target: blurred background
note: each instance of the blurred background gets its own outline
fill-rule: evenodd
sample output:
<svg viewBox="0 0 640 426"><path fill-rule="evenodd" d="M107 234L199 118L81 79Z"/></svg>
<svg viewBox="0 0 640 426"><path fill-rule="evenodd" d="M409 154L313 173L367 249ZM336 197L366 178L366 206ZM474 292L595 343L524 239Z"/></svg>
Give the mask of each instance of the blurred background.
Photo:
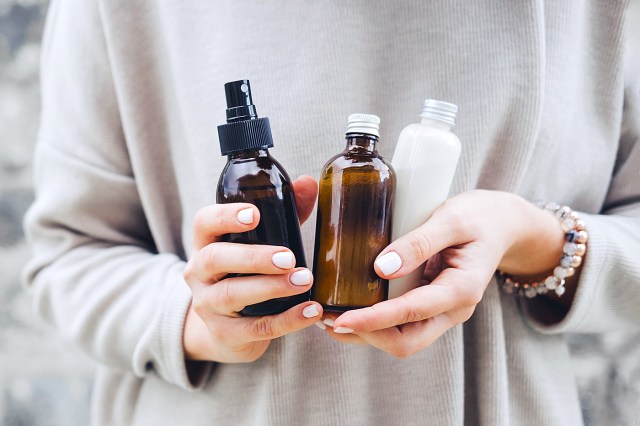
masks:
<svg viewBox="0 0 640 426"><path fill-rule="evenodd" d="M0 426L35 425L88 425L93 362L65 342L31 313L28 297L20 285L19 274L28 254L21 226L22 216L33 199L32 176L32 155L37 136L39 110L38 73L40 41L48 3L43 0L0 0ZM613 333L602 336L583 335L569 336L575 361L574 366L580 389L584 415L587 425L640 425L640 333L631 336ZM638 65L632 72L640 73L640 0L633 0L628 25Z"/></svg>

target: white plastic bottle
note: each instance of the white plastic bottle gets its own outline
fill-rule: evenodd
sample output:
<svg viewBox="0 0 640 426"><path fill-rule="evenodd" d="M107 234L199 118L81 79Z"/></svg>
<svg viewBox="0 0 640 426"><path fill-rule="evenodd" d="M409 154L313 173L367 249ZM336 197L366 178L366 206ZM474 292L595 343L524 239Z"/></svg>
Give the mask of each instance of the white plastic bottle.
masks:
<svg viewBox="0 0 640 426"><path fill-rule="evenodd" d="M392 160L392 165L396 172L396 194L394 204L392 232L392 240L395 240L420 226L427 221L432 214L447 198L457 165L461 150L460 141L451 129L455 124L455 119L458 109L456 105L431 99L425 100L420 123L411 124L405 127L400 134ZM403 278L391 280L389 284L389 298L395 298L419 286L424 266L422 266Z"/></svg>

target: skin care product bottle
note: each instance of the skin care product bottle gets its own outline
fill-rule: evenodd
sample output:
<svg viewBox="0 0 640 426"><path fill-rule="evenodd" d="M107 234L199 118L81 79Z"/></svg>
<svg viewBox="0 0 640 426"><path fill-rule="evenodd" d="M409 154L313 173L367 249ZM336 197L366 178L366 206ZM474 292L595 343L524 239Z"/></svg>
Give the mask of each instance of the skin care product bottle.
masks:
<svg viewBox="0 0 640 426"><path fill-rule="evenodd" d="M395 189L395 175L390 164L378 154L376 147L379 137L379 119L376 115L352 114L348 119L345 149L327 162L322 171L319 187L314 264L314 276L313 299L322 304L325 310L338 312L370 306L386 299L388 283L374 272L374 262L377 256L390 243L392 203Z"/></svg>
<svg viewBox="0 0 640 426"><path fill-rule="evenodd" d="M296 260L296 267L306 267L305 259L294 193L289 177L285 170L270 154L268 149L273 146L269 119L265 117L258 118L252 98L249 80L240 80L225 84L227 123L218 127L222 155L227 155L227 163L222 172L217 187L217 203L250 203L256 206L260 213L260 221L256 228L250 231L224 235L223 241L235 243L252 244L262 244L288 247L294 253ZM240 314L247 316L260 316L280 313L298 304L310 300L309 291L299 295L274 299L245 307Z"/></svg>
<svg viewBox="0 0 640 426"><path fill-rule="evenodd" d="M425 100L420 122L408 125L401 131L392 160L392 164L397 176L397 188L393 216L393 241L424 224L432 214L447 198L457 165L461 150L461 143L451 129L454 125L458 109L456 105L431 99ZM424 264L407 276L389 281L389 298L395 298L420 285Z"/></svg>

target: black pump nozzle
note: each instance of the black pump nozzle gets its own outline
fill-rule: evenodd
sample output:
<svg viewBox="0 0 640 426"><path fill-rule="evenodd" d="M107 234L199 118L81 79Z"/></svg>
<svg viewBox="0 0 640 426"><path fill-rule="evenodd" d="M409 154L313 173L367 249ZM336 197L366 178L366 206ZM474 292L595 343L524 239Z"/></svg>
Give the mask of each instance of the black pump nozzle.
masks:
<svg viewBox="0 0 640 426"><path fill-rule="evenodd" d="M224 84L227 107L226 112L227 124L218 126L218 131L222 155L226 155L233 152L271 148L273 144L269 121L267 117L258 118L255 106L253 104L249 80L239 80Z"/></svg>
<svg viewBox="0 0 640 426"><path fill-rule="evenodd" d="M232 123L238 121L250 120L258 118L255 106L252 99L250 84L249 80L237 80L239 81L229 82L224 85L227 107L226 111L227 123Z"/></svg>

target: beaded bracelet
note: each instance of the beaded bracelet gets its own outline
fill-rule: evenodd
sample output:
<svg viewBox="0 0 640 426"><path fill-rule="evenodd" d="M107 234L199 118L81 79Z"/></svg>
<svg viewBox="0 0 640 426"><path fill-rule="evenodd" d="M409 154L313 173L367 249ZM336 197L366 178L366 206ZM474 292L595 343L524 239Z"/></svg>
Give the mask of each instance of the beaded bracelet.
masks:
<svg viewBox="0 0 640 426"><path fill-rule="evenodd" d="M552 203L536 202L535 204L554 215L560 221L560 225L565 234L565 243L563 247L563 253L560 259L560 264L553 269L553 274L539 281L524 283L517 282L501 271L497 271L502 283L502 290L508 294L514 294L519 297L532 298L540 294L545 294L549 291L554 290L557 296L562 296L565 292L565 279L575 274L575 269L582 263L582 259L586 251L586 245L588 238L585 222L579 216L568 207Z"/></svg>

